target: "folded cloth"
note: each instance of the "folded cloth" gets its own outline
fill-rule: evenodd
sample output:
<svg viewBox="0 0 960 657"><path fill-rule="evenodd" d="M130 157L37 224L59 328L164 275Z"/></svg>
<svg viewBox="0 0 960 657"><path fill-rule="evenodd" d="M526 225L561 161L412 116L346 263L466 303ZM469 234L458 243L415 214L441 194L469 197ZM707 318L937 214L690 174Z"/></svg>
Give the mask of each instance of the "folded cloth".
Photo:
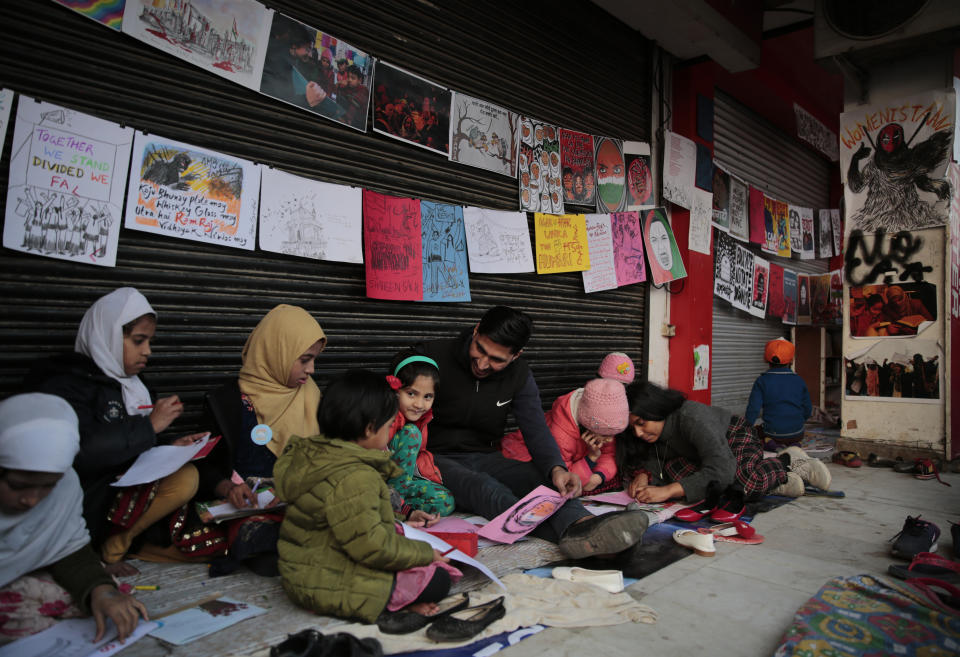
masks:
<svg viewBox="0 0 960 657"><path fill-rule="evenodd" d="M636 602L627 592L612 594L589 584L547 579L516 573L504 576L501 580L509 591L505 596L506 616L490 625L481 633L464 642L443 644L445 648L468 644L489 636L539 624L554 627L578 627L607 626L629 622L656 623L658 614L652 608ZM426 629L403 635L389 635L380 632L376 625L350 624L335 627L338 632L347 632L359 638L374 637L380 641L386 654L424 650L435 650L438 644L426 638ZM492 582L481 590L470 592L471 605L484 604L505 593Z"/></svg>

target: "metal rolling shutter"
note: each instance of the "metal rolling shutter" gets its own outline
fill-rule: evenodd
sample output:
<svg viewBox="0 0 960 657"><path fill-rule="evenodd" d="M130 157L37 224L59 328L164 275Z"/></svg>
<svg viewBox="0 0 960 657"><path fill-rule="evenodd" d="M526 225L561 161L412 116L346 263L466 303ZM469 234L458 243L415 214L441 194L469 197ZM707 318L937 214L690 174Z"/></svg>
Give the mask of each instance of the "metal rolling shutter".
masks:
<svg viewBox="0 0 960 657"><path fill-rule="evenodd" d="M421 338L450 335L476 322L485 309L500 302L528 310L535 319L534 337L527 351L547 404L593 375L603 355L613 349L627 352L644 367L645 284L585 296L580 274L471 275L472 304L393 303L365 298L363 265L316 261L258 251L250 252L122 230L116 269L101 268L3 250L0 254L0 398L19 391L22 377L37 359L71 349L81 314L94 299L120 285L135 285L147 296L160 315L157 345L145 378L160 394L178 392L186 401L185 428L196 422L203 393L237 373L246 335L264 313L279 302L300 304L317 317L329 336L329 346L318 362L318 384L349 366L382 370L395 351ZM0 3L0 82L17 92L64 105L155 134L236 155L303 176L431 200L503 209L517 208L517 181L470 167L452 164L434 154L373 133L362 134L233 84L49 2ZM459 90L575 130L649 141L650 112L649 43L589 2L556 5L547 1L478 3L359 0L349 4L282 0L268 6L332 34L387 61ZM577 55L576 44L604 43L604 66L593 56ZM6 190L10 137L0 162L0 189Z"/></svg>
<svg viewBox="0 0 960 657"><path fill-rule="evenodd" d="M815 208L826 208L829 202L830 164L803 146L731 97L717 90L714 101L714 158L721 167L778 199ZM753 382L768 366L762 358L765 342L778 337L790 337L790 327L778 321L757 318L737 310L723 300L713 297L713 338L711 360L711 403L739 414L744 413ZM756 245L749 245L753 252L768 260L802 273L815 274L826 273L829 269L827 260L794 260L762 253Z"/></svg>

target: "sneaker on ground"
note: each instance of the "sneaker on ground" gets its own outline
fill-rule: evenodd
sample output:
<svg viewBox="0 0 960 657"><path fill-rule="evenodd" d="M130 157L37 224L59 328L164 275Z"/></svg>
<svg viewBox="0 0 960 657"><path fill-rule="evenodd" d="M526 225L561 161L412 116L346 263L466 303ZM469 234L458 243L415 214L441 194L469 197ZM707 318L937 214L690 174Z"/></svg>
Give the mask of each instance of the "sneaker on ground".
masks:
<svg viewBox="0 0 960 657"><path fill-rule="evenodd" d="M788 470L787 475L787 482L770 491L769 494L796 498L803 495L805 490L804 482L800 476L794 472Z"/></svg>
<svg viewBox="0 0 960 657"><path fill-rule="evenodd" d="M611 555L627 549L640 542L649 522L649 518L645 510L614 512L598 516L590 517L567 527L560 539L558 546L566 558L577 559L600 555Z"/></svg>
<svg viewBox="0 0 960 657"><path fill-rule="evenodd" d="M906 559L913 559L919 552L936 552L938 546L937 542L940 535L940 530L934 523L922 520L920 516L914 517L908 516L900 532L891 539L894 543L891 550L891 555Z"/></svg>
<svg viewBox="0 0 960 657"><path fill-rule="evenodd" d="M803 482L824 490L828 490L832 480L832 476L825 464L817 459L806 458L804 459L795 459L791 454L791 462L789 466L790 471L799 475Z"/></svg>

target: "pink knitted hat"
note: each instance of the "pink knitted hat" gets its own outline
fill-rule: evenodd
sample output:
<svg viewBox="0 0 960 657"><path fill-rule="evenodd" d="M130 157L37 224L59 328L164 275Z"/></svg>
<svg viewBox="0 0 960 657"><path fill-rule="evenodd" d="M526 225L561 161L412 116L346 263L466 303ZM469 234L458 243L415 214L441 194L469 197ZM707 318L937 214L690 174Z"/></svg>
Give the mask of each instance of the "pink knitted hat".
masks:
<svg viewBox="0 0 960 657"><path fill-rule="evenodd" d="M603 378L616 380L624 384L629 384L634 380L635 370L634 363L625 353L619 352L613 352L604 357L598 371L599 376Z"/></svg>
<svg viewBox="0 0 960 657"><path fill-rule="evenodd" d="M589 381L585 386L577 411L577 422L587 429L601 435L610 436L620 433L627 427L629 420L629 408L624 386L616 380L599 378Z"/></svg>

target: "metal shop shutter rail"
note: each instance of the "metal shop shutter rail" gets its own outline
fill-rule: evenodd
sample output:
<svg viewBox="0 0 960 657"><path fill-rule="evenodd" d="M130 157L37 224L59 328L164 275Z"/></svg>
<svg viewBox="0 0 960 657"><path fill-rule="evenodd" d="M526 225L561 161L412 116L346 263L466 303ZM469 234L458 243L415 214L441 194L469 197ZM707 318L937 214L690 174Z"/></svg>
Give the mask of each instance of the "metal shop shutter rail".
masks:
<svg viewBox="0 0 960 657"><path fill-rule="evenodd" d="M363 266L232 249L122 230L116 268L103 268L2 250L0 261L0 398L20 391L22 378L38 359L71 350L81 315L93 300L118 286L132 284L144 292L160 316L157 343L145 379L159 394L180 393L188 408L180 429L197 426L203 393L237 373L245 337L263 314L278 303L300 304L318 318L328 335L328 347L318 360L318 384L350 366L382 370L395 350L421 338L447 336L474 323L488 306L503 302L531 312L537 325L527 353L540 382L544 405L593 376L602 357L610 350L626 351L643 368L646 285L641 284L585 296L580 274L471 275L472 304L444 304L379 301L365 298ZM447 162L444 158L371 132L363 134L245 89L87 19L52 2L0 3L0 81L4 87L166 137L229 153L307 177L432 200L505 209L517 208L517 181L496 174ZM649 43L589 2L556 6L542 0L525 3L418 2L411 0L386 3L363 0L348 5L288 0L267 5L399 66L456 89L569 128L630 139L649 140L650 110ZM607 43L607 58L617 66L598 66L591 58L574 56L566 44L600 42ZM0 189L6 190L10 145L0 159Z"/></svg>
<svg viewBox="0 0 960 657"><path fill-rule="evenodd" d="M728 95L717 89L714 100L714 158L721 167L780 200L819 209L829 207L830 164ZM711 359L711 403L743 415L755 379L769 367L762 358L765 342L778 337L789 337L791 327L776 320L758 318L736 309L721 299L713 297L713 337ZM804 274L821 274L830 271L827 259L798 260L762 253L757 245L749 244L748 248L755 254L772 262Z"/></svg>

